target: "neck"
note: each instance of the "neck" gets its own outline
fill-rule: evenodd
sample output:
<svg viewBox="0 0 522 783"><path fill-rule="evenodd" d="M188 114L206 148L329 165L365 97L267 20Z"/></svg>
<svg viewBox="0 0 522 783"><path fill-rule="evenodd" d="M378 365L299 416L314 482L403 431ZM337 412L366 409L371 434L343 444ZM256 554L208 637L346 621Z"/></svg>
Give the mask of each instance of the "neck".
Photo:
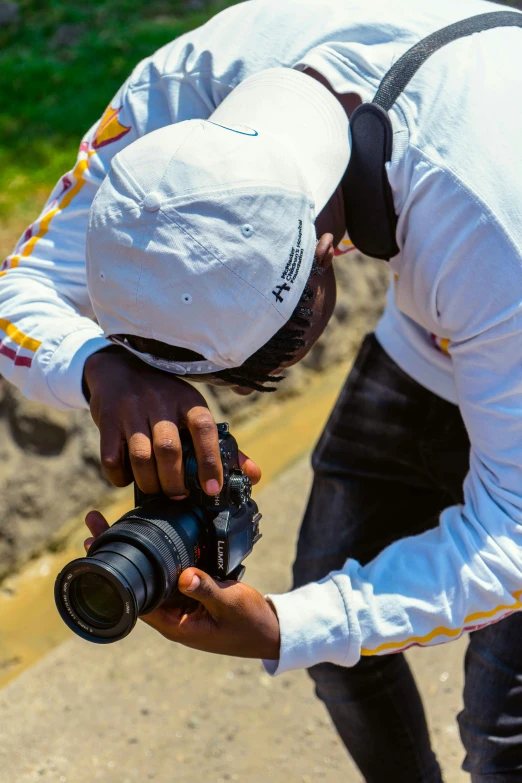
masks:
<svg viewBox="0 0 522 783"><path fill-rule="evenodd" d="M340 184L319 215L316 220L316 231L318 238L326 233L331 233L334 238L333 243L335 248L340 243L346 231L345 215L343 194L341 185Z"/></svg>
<svg viewBox="0 0 522 783"><path fill-rule="evenodd" d="M308 68L303 72L318 81L330 91L337 99L340 102L349 118L355 110L362 102L361 96L354 92L344 93L337 93L323 75L311 68Z"/></svg>

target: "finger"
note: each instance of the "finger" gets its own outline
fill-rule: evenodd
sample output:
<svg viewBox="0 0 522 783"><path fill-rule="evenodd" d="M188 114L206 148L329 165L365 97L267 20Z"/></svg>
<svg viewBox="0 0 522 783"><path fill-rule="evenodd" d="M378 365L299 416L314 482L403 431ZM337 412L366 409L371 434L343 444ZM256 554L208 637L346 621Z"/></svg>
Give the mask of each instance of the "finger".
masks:
<svg viewBox="0 0 522 783"><path fill-rule="evenodd" d="M101 463L104 471L108 479L114 486L121 487L126 486L133 481L133 477L126 456L126 441L122 432L111 426L100 425L100 449Z"/></svg>
<svg viewBox="0 0 522 783"><path fill-rule="evenodd" d="M95 539L92 537L90 537L86 539L85 538L84 545L85 550L87 553L91 545L94 541Z"/></svg>
<svg viewBox="0 0 522 783"><path fill-rule="evenodd" d="M240 450L239 455L239 466L250 479L255 486L260 481L262 474L261 470L257 464L243 453Z"/></svg>
<svg viewBox="0 0 522 783"><path fill-rule="evenodd" d="M172 610L167 610L162 606L145 615L140 615L140 619L145 623L164 635L174 640L183 614L182 609Z"/></svg>
<svg viewBox="0 0 522 783"><path fill-rule="evenodd" d="M163 420L152 423L153 448L159 481L163 491L169 498L178 498L187 494L185 486L181 443L177 426L172 421Z"/></svg>
<svg viewBox="0 0 522 783"><path fill-rule="evenodd" d="M109 526L104 516L99 511L93 510L88 512L85 518L85 522L89 530L94 538L98 538L102 533L109 529Z"/></svg>
<svg viewBox="0 0 522 783"><path fill-rule="evenodd" d="M174 609L166 609L160 607L148 615L142 615L140 619L171 641L181 643L192 648L206 650L210 640L216 632L216 622L209 613L201 605L197 605L199 609L188 614L180 608Z"/></svg>
<svg viewBox="0 0 522 783"><path fill-rule="evenodd" d="M161 487L158 476L155 457L152 446L151 434L148 425L140 424L126 430L127 436L127 446L132 472L135 480L139 488L146 494L154 494L159 492Z"/></svg>
<svg viewBox="0 0 522 783"><path fill-rule="evenodd" d="M223 481L223 475L218 436L217 426L208 408L197 406L191 409L186 416L186 423L193 440L198 467L198 475L202 487L208 495L215 495L220 491Z"/></svg>
<svg viewBox="0 0 522 783"><path fill-rule="evenodd" d="M252 394L255 390L251 388L243 386L234 386L229 388L236 394L240 396L247 396Z"/></svg>
<svg viewBox="0 0 522 783"><path fill-rule="evenodd" d="M184 570L178 579L178 589L184 594L196 600L201 603L210 615L216 619L222 614L224 609L231 604L231 598L227 594L227 589L237 584L232 581L218 583L206 573L196 568L189 568Z"/></svg>

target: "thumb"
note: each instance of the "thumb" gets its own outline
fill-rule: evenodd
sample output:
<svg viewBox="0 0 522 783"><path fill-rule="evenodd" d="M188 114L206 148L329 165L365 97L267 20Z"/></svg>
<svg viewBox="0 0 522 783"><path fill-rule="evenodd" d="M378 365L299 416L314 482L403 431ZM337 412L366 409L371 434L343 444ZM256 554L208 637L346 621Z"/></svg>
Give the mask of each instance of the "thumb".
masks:
<svg viewBox="0 0 522 783"><path fill-rule="evenodd" d="M216 581L206 573L196 568L188 568L181 573L178 582L178 589L184 594L200 602L211 614L216 614L226 601L223 590Z"/></svg>

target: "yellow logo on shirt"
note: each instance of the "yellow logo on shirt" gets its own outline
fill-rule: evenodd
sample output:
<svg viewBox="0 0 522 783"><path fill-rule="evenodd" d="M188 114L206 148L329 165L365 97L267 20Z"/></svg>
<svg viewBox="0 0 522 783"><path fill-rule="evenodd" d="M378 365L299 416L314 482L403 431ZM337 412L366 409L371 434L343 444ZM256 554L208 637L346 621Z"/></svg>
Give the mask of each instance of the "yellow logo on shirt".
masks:
<svg viewBox="0 0 522 783"><path fill-rule="evenodd" d="M102 117L99 124L93 139L92 145L93 149L98 149L122 138L125 134L129 132L131 128L123 125L119 121L119 113L122 107L120 106L114 108L109 104Z"/></svg>

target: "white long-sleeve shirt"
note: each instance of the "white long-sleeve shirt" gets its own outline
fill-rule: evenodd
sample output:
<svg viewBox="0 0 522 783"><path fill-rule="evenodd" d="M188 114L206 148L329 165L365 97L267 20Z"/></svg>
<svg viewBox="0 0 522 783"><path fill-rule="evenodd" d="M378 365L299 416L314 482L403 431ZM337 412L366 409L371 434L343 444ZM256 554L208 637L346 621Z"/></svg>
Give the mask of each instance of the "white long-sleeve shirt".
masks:
<svg viewBox="0 0 522 783"><path fill-rule="evenodd" d="M339 572L285 595L272 596L281 624L282 649L277 672L325 661L351 665L361 657L452 640L466 629L493 622L522 607L522 158L519 151L522 115L516 101L520 87L519 64L522 29L490 30L444 47L424 64L391 111L395 148L388 172L399 219L397 237L400 253L389 263L394 277L386 312L377 329L378 339L396 362L417 381L460 406L472 444L470 470L465 483L465 504L444 510L437 528L392 544L364 568L350 558ZM407 48L429 33L456 20L499 8L479 0L395 0L392 11L384 0L255 0L230 8L199 29L167 45L139 65L82 142L76 166L60 180L38 220L26 232L0 271L0 372L28 396L61 408L86 407L80 385L85 358L107 343L93 318L85 277L85 235L89 207L115 153L140 136L166 124L190 118L206 118L235 85L254 72L275 66L317 69L340 92L358 92L365 101L372 97L384 73Z"/></svg>

